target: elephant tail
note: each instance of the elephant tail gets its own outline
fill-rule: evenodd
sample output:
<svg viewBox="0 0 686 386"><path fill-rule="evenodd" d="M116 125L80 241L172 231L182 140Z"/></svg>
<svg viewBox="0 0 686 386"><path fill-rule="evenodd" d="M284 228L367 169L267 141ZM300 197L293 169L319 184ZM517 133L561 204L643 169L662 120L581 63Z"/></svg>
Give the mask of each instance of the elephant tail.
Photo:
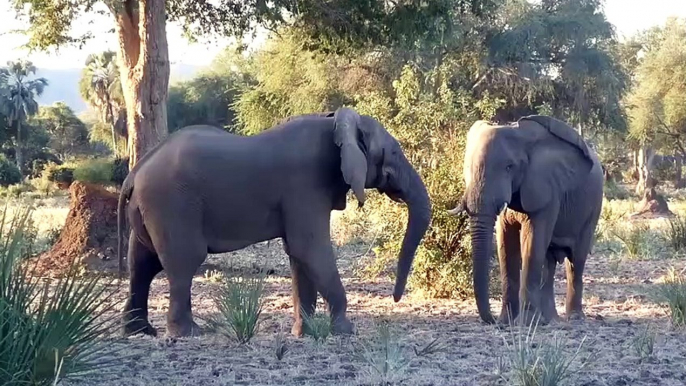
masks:
<svg viewBox="0 0 686 386"><path fill-rule="evenodd" d="M117 227L118 249L118 259L119 277L121 278L123 274L123 251L124 247L123 236L123 231L125 224L125 217L124 212L125 206L133 190L133 175L131 172L125 179L122 185L119 196L117 210Z"/></svg>

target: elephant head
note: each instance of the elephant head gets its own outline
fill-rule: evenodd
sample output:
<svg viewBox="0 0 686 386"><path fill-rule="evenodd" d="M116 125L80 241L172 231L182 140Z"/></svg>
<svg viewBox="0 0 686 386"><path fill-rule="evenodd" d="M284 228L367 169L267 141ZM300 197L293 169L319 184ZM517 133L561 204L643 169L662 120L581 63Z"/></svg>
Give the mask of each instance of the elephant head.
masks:
<svg viewBox="0 0 686 386"><path fill-rule="evenodd" d="M532 115L520 119L516 124L501 126L492 125L484 121L478 121L473 124L468 133L464 161L463 176L465 183L465 193L459 206L449 212L454 215L465 210L469 217L474 265L473 274L476 303L481 319L489 324L494 322L489 306L489 267L493 249L493 233L496 217L508 206L513 210L531 215L544 208L553 200L562 198L565 192L583 182L593 165L594 159L585 143L575 130L559 120L544 116Z"/></svg>
<svg viewBox="0 0 686 386"><path fill-rule="evenodd" d="M375 188L395 201L407 204L409 212L409 219L399 256L394 294L394 299L397 303L403 295L416 250L429 225L431 214L430 201L423 181L405 156L397 140L389 134L381 124L372 117L361 115L349 108L339 108L334 114L334 141L340 149L342 174L345 181L351 188L361 207L366 199L364 188Z"/></svg>

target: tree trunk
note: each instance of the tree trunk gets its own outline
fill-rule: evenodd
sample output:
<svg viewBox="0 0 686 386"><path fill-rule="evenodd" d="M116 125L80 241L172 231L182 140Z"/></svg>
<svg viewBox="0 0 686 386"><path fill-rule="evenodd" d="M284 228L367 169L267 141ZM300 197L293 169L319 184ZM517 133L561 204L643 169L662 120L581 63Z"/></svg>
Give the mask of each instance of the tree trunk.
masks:
<svg viewBox="0 0 686 386"><path fill-rule="evenodd" d="M23 156L22 142L21 131L22 127L21 126L21 119L17 119L17 143L15 149L15 158L16 164L23 178L23 165L24 161Z"/></svg>
<svg viewBox="0 0 686 386"><path fill-rule="evenodd" d="M632 150L632 163L633 169L632 167L631 177L637 181L638 181L640 173L639 170L638 155L639 157L639 150Z"/></svg>
<svg viewBox="0 0 686 386"><path fill-rule="evenodd" d="M106 93L106 97L107 113L110 125L113 144L113 151L116 158L118 156L117 141L115 130L115 124L114 117L111 100L109 94L110 93Z"/></svg>
<svg viewBox="0 0 686 386"><path fill-rule="evenodd" d="M636 194L643 195L646 189L653 186L653 167L655 152L653 148L648 146L642 146L639 150L637 160L638 164L639 176L638 182L636 186Z"/></svg>
<svg viewBox="0 0 686 386"><path fill-rule="evenodd" d="M683 156L679 154L675 154L675 179L674 184L676 189L679 189L684 187L683 179L682 176Z"/></svg>
<svg viewBox="0 0 686 386"><path fill-rule="evenodd" d="M166 104L170 71L166 30L165 0L126 0L121 8L113 8L116 19L116 28L119 40L119 65L127 115L129 166L131 170L136 162L150 149L162 140L168 133Z"/></svg>

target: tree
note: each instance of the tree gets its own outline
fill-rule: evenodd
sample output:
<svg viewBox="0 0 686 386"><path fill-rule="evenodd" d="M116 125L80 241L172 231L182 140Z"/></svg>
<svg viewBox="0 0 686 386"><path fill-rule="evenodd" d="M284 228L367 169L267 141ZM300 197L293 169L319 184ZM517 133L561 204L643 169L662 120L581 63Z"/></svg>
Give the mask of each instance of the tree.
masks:
<svg viewBox="0 0 686 386"><path fill-rule="evenodd" d="M83 71L79 83L81 96L89 105L97 110L100 114L102 122L109 126L111 133L111 143L114 154L118 156L117 141L117 133L115 129L117 118L124 104L119 71L115 61L116 54L112 51L107 51L94 55L89 55L86 61L86 66Z"/></svg>
<svg viewBox="0 0 686 386"><path fill-rule="evenodd" d="M69 156L81 154L88 150L88 132L85 125L74 113L72 109L62 102L57 102L51 106L41 107L37 115L34 116L31 123L39 126L46 130L49 135L49 141L48 145L63 162Z"/></svg>
<svg viewBox="0 0 686 386"><path fill-rule="evenodd" d="M38 112L38 104L34 98L41 95L48 83L45 78L39 78L31 80L28 79L31 74L35 74L37 68L29 61L21 60L16 62L8 62L8 66L4 71L7 78L8 95L4 103L8 119L16 131L15 158L18 169L23 170L24 166L23 149L23 137L27 136L25 129L28 127L21 125L26 121L28 117L32 116Z"/></svg>
<svg viewBox="0 0 686 386"><path fill-rule="evenodd" d="M628 99L629 107L631 138L641 145L639 156L640 172L637 193L641 193L647 188L652 176L652 159L656 148L675 152L683 158L686 157L686 86L686 25L686 19L670 18L662 28L654 28L642 34L642 47L640 52L642 56L638 61L635 78L636 84Z"/></svg>

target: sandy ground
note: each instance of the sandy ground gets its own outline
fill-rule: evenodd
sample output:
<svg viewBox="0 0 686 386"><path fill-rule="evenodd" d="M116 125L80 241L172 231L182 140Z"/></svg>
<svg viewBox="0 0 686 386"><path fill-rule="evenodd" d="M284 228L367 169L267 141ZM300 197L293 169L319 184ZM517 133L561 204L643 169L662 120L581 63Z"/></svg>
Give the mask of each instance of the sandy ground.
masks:
<svg viewBox="0 0 686 386"><path fill-rule="evenodd" d="M318 345L309 337L297 339L290 335L292 316L288 262L278 242L253 246L232 254L210 257L196 277L193 286L193 309L198 322L216 311L210 295L221 285L205 270L220 270L230 265L247 268L256 262L275 270L275 274L269 277L263 320L257 336L247 345L241 345L216 333L207 333L197 338L165 339L165 314L168 304L167 282L164 277L157 278L153 285L150 304L151 322L158 330L160 337L111 338L111 346L123 350L112 375L98 375L67 383L71 385L145 385L378 385L382 379L375 373L371 364L355 356L356 349L377 335L374 324L380 317L390 321L403 356L410 361L403 371L392 371L394 384L411 385L507 385L498 373L499 355L503 350L508 331L480 323L473 301L433 300L417 299L410 294L395 304L391 298L392 283L386 279L367 281L356 279L353 271L368 247L363 245L339 248L339 266L348 295L350 317L358 331L353 337L334 337ZM619 265L597 255L589 259L585 277L585 310L587 317L583 322L561 322L539 328L539 338L560 337L569 356L576 350L582 338L587 338L573 367L588 357L594 358L568 381L568 385L666 385L686 385L686 334L671 327L665 308L655 305L650 298L651 288L671 265L683 270L685 260L622 261ZM637 337L645 336L646 326L656 337L654 355L641 360L635 350ZM563 301L566 285L563 268L559 266L556 287L558 312L564 317ZM428 356L417 356L412 348L422 348L436 338L447 347ZM275 357L275 343L279 330L286 334L288 351L281 361ZM494 313L500 312L499 300L493 298L491 305Z"/></svg>

